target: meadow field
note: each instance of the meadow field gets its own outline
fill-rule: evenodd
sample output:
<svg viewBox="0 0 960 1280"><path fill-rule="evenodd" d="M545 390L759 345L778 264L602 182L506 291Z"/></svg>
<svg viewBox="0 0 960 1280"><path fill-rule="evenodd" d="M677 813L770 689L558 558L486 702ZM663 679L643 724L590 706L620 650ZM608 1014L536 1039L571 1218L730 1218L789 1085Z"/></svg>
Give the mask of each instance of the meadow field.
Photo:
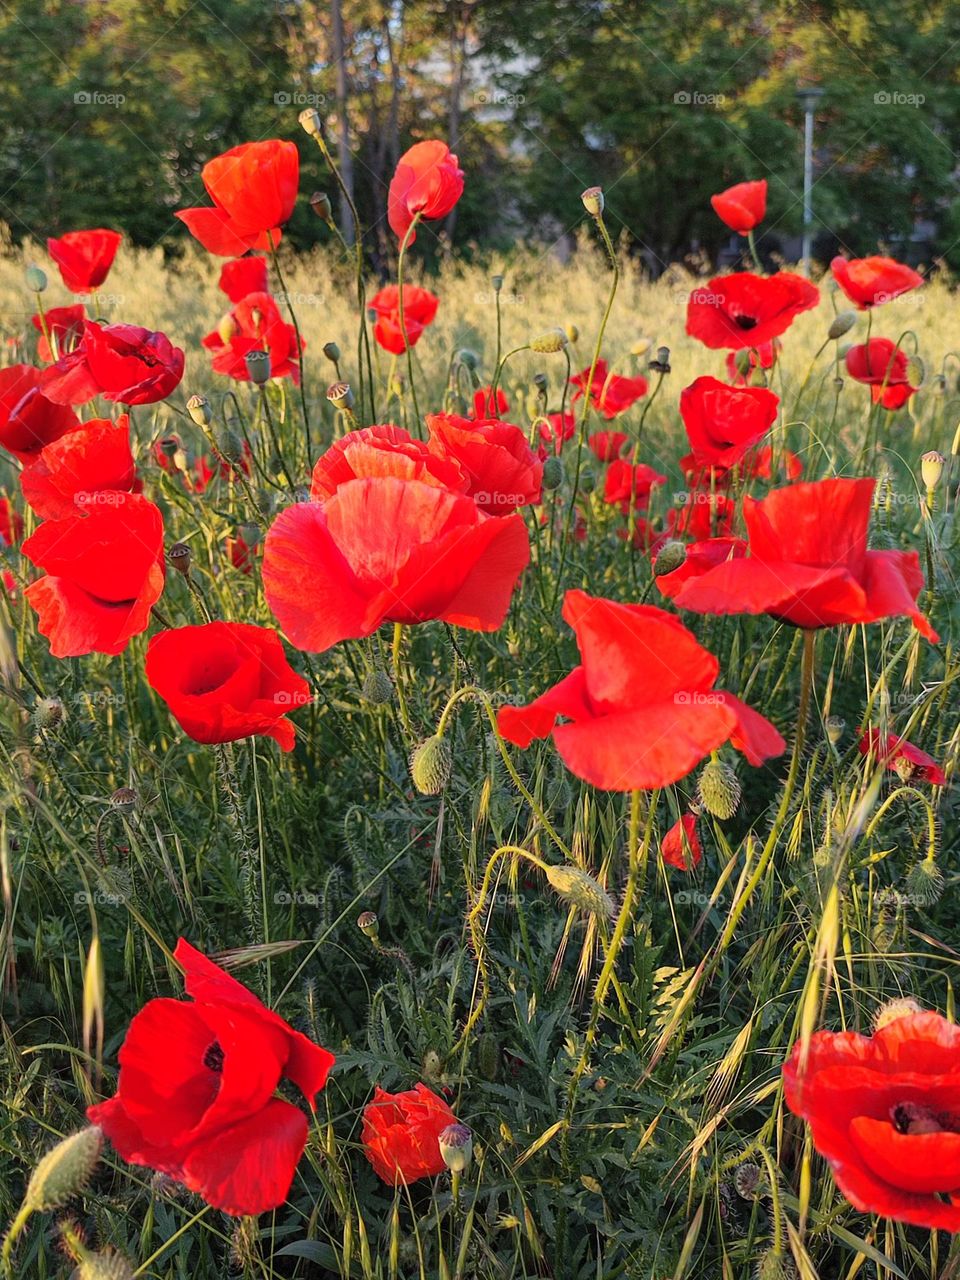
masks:
<svg viewBox="0 0 960 1280"><path fill-rule="evenodd" d="M440 302L410 357L359 343L354 256L334 245L264 261L284 325L291 305L304 343L302 383L216 374L203 342L233 305L217 285L223 260L192 244L178 257L122 244L106 281L78 300L39 243L5 244L0 266L3 365L45 365L32 316L84 300L91 318L163 334L186 354L183 375L155 402L88 402L83 420L128 412L137 482L90 481L101 453L84 454L84 482L53 503L54 460L5 453L0 472L7 530L0 618L0 957L0 1232L7 1275L88 1280L620 1277L642 1280L917 1280L960 1276L960 1046L952 1037L958 967L957 848L960 374L956 292L947 274L858 311L823 264L812 272L820 298L795 316L772 368L737 367L687 332L692 298L712 274L678 265L651 283L624 242L614 248L617 280L589 202L572 256L530 243L500 257L464 244L427 275L415 244L406 258L404 288L426 287ZM342 501L313 466L375 422L406 430L352 465L370 501L354 530L357 564L380 566L418 534L398 525L387 470L400 454L442 486L423 423L441 413L514 423L523 439L473 484L470 518L530 547L496 552L450 605L396 607L360 623L339 558L320 583L293 527ZM166 579L122 645L49 640L74 606L65 594L38 630L37 564L21 547L45 527L125 510L137 489L161 514ZM915 563L867 609L859 592L816 606L702 605L663 581L694 563L685 545L728 541L706 576L760 557L756 501L791 489L798 504L766 540L806 539L796 573ZM222 621L279 631L273 718L195 729L170 692ZM759 456L692 477L680 393L705 377L769 390L777 404ZM198 1173L184 1147L160 1157L168 1132L202 1125L185 1008L207 1017L206 1088L231 1106ZM903 404L885 409L847 369L846 349L883 336L906 355ZM83 550L82 591L125 608L129 534ZM832 1053L855 1059L815 1114L784 1075ZM266 1185L295 1105L310 1124L290 1187ZM620 407L577 392L601 357L609 374L648 384ZM441 591L451 555L424 544L415 591ZM278 1108L250 1151L234 1133L255 1109ZM201 701L224 676L218 639L193 695ZM181 937L254 993L255 1005L180 944ZM126 1095L136 1143L101 1104ZM193 627L161 673L158 642ZM563 680L544 724L527 706ZM552 721L588 715L589 741ZM750 511L750 556L732 556ZM23 466L46 495L37 513ZM496 382L507 406L481 408ZM365 280L367 302L388 281Z"/></svg>

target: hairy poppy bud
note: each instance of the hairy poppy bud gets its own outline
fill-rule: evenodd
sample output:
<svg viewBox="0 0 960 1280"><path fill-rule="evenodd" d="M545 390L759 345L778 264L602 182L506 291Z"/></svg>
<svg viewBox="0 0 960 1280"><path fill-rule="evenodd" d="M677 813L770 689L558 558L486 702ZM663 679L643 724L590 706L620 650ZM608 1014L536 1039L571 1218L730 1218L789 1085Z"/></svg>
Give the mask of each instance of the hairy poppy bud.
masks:
<svg viewBox="0 0 960 1280"><path fill-rule="evenodd" d="M315 214L323 220L329 223L332 219L332 206L328 195L324 192L316 191L311 196L309 201L311 208Z"/></svg>
<svg viewBox="0 0 960 1280"><path fill-rule="evenodd" d="M368 672L364 679L361 691L361 695L364 700L375 705L383 705L392 701L394 690L393 684L385 668L377 667Z"/></svg>
<svg viewBox="0 0 960 1280"><path fill-rule="evenodd" d="M680 541L672 539L664 543L660 549L654 561L653 572L655 576L661 576L672 572L681 567L686 562L686 545Z"/></svg>
<svg viewBox="0 0 960 1280"><path fill-rule="evenodd" d="M423 1079L436 1083L442 1083L442 1062L438 1053L433 1049L428 1049L424 1054L421 1065L421 1075Z"/></svg>
<svg viewBox="0 0 960 1280"><path fill-rule="evenodd" d="M336 409L351 411L355 403L353 393L349 383L343 382L337 382L329 386L326 393L328 400Z"/></svg>
<svg viewBox="0 0 960 1280"><path fill-rule="evenodd" d="M103 1132L98 1126L90 1126L61 1141L44 1156L31 1174L24 1200L24 1206L32 1211L46 1211L58 1208L84 1188L98 1162L103 1144Z"/></svg>
<svg viewBox="0 0 960 1280"><path fill-rule="evenodd" d="M488 1081L495 1081L499 1072L501 1048L499 1040L492 1032L484 1032L479 1038L477 1063L480 1074Z"/></svg>
<svg viewBox="0 0 960 1280"><path fill-rule="evenodd" d="M552 491L560 487L564 476L564 471L561 459L555 456L550 456L544 461L542 475L542 486L545 490Z"/></svg>
<svg viewBox="0 0 960 1280"><path fill-rule="evenodd" d="M469 370L474 371L479 367L480 360L478 354L471 349L467 348L461 348L457 354L457 358L461 364Z"/></svg>
<svg viewBox="0 0 960 1280"><path fill-rule="evenodd" d="M451 750L448 742L437 734L420 743L413 752L410 763L410 773L417 791L424 795L439 795L446 786L451 776L453 763Z"/></svg>
<svg viewBox="0 0 960 1280"><path fill-rule="evenodd" d="M307 107L299 113L298 119L301 126L308 135L314 137L322 135L322 122L318 111L313 107Z"/></svg>
<svg viewBox="0 0 960 1280"><path fill-rule="evenodd" d="M700 801L706 811L721 820L729 819L736 813L741 797L741 787L735 770L728 764L718 759L710 759L702 770L698 782L698 793Z"/></svg>
<svg viewBox="0 0 960 1280"><path fill-rule="evenodd" d="M846 334L855 325L857 318L856 312L850 311L844 311L837 314L834 318L828 330L828 338L831 340L837 340Z"/></svg>
<svg viewBox="0 0 960 1280"><path fill-rule="evenodd" d="M898 997L884 1003L878 1010L874 1017L873 1026L875 1033L897 1019L922 1012L923 1008L917 1001L910 997Z"/></svg>
<svg viewBox="0 0 960 1280"><path fill-rule="evenodd" d="M203 395L192 395L187 401L186 407L193 422L197 425L203 427L208 426L212 419L209 401Z"/></svg>
<svg viewBox="0 0 960 1280"><path fill-rule="evenodd" d="M271 375L271 358L267 351L254 349L245 354L245 365L248 376L253 383L259 386L264 385L269 379Z"/></svg>
<svg viewBox="0 0 960 1280"><path fill-rule="evenodd" d="M37 702L34 711L34 722L38 729L49 730L56 729L63 721L65 714L64 703L57 697L42 698Z"/></svg>
<svg viewBox="0 0 960 1280"><path fill-rule="evenodd" d="M122 1254L109 1250L104 1252L90 1253L82 1260L75 1274L75 1280L134 1280L135 1273L130 1263Z"/></svg>
<svg viewBox="0 0 960 1280"><path fill-rule="evenodd" d="M185 577L189 576L192 563L192 553L190 547L185 542L176 542L170 546L167 552L167 561L174 569Z"/></svg>
<svg viewBox="0 0 960 1280"><path fill-rule="evenodd" d="M585 494L590 494L596 489L596 476L592 469L588 468L582 468L580 475L579 488Z"/></svg>
<svg viewBox="0 0 960 1280"><path fill-rule="evenodd" d="M326 358L336 365L341 358L341 350L336 342L331 341L324 344L322 351Z"/></svg>
<svg viewBox="0 0 960 1280"><path fill-rule="evenodd" d="M918 906L930 906L938 901L943 891L944 877L933 858L927 857L910 869L906 879L907 896Z"/></svg>
<svg viewBox="0 0 960 1280"><path fill-rule="evenodd" d="M942 476L945 460L944 456L937 451L930 451L923 454L921 458L921 474L924 485L928 493L933 491L939 483Z"/></svg>
<svg viewBox="0 0 960 1280"><path fill-rule="evenodd" d="M582 192L581 197L582 202L586 211L596 218L600 217L604 210L605 205L604 196L602 188L598 186L594 186L586 189Z"/></svg>
<svg viewBox="0 0 960 1280"><path fill-rule="evenodd" d="M578 343L579 335L579 330L577 325L573 323L567 323L564 327L568 340L572 344Z"/></svg>
<svg viewBox="0 0 960 1280"><path fill-rule="evenodd" d="M599 882L585 871L570 863L558 865L547 865L545 872L548 881L562 899L586 913L604 919L610 919L615 914L615 906L610 896Z"/></svg>
<svg viewBox="0 0 960 1280"><path fill-rule="evenodd" d="M238 462L244 457L244 439L234 431L226 428L218 435L216 443L218 451L227 461Z"/></svg>
<svg viewBox="0 0 960 1280"><path fill-rule="evenodd" d="M441 1156L448 1169L454 1173L462 1173L468 1168L471 1161L473 1148L472 1133L468 1127L459 1123L449 1125L440 1132L438 1142Z"/></svg>
<svg viewBox="0 0 960 1280"><path fill-rule="evenodd" d="M843 736L846 726L844 719L837 716L828 716L824 722L824 726L827 737L831 745L837 746Z"/></svg>
<svg viewBox="0 0 960 1280"><path fill-rule="evenodd" d="M25 277L27 286L33 293L41 293L46 290L48 281L46 273L39 267L35 265L31 265L26 268Z"/></svg>
<svg viewBox="0 0 960 1280"><path fill-rule="evenodd" d="M365 911L357 918L357 926L364 935L375 942L379 940L379 924L377 915L371 911Z"/></svg>
<svg viewBox="0 0 960 1280"><path fill-rule="evenodd" d="M110 795L110 804L112 809L123 814L131 812L137 806L138 796L136 791L128 787L120 787Z"/></svg>
<svg viewBox="0 0 960 1280"><path fill-rule="evenodd" d="M771 1247L764 1252L756 1266L756 1280L796 1280L797 1271L788 1255L773 1247Z"/></svg>
<svg viewBox="0 0 960 1280"><path fill-rule="evenodd" d="M530 341L530 347L534 352L550 354L560 352L566 347L568 339L564 330L560 328L553 328L539 335Z"/></svg>

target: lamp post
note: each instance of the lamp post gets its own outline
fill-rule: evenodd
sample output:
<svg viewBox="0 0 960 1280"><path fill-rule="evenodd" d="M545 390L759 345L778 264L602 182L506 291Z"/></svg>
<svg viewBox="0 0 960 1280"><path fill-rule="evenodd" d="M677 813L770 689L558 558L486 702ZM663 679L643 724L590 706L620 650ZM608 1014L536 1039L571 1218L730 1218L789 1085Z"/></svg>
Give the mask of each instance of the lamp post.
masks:
<svg viewBox="0 0 960 1280"><path fill-rule="evenodd" d="M809 276L812 234L812 193L814 113L818 102L825 91L818 87L802 87L797 89L797 97L804 112L803 224L801 263L804 274Z"/></svg>

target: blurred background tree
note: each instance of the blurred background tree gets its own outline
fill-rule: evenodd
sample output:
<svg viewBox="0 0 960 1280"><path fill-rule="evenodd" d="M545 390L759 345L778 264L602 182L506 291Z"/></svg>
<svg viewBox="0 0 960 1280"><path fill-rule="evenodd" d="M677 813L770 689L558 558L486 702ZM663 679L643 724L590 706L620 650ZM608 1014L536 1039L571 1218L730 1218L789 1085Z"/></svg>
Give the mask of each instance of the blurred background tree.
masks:
<svg viewBox="0 0 960 1280"><path fill-rule="evenodd" d="M802 123L796 87L813 83L825 90L816 118L814 255L826 259L839 247L862 254L881 246L914 261L960 263L960 190L953 141L960 133L960 9L950 0L862 0L861 4L710 0L283 0L7 0L0 12L0 215L17 239L103 223L123 230L134 242L175 247L185 233L172 216L174 209L204 200L198 171L205 160L238 142L275 135L298 138L304 159L303 196L314 186L336 192L316 150L300 137L295 115L303 105L317 105L362 214L372 263L386 267L395 249L385 222L385 188L399 153L419 137L448 139L470 177L454 228L460 247L506 247L520 237L563 243L582 218L579 191L598 182L606 188L611 224L625 228L653 274L686 255L722 262L734 245L709 207L709 194L744 178L768 177L770 211L762 248L795 257L801 229ZM292 242L303 246L328 235L303 200L289 231ZM424 237L424 248L437 251L454 230L452 223Z"/></svg>

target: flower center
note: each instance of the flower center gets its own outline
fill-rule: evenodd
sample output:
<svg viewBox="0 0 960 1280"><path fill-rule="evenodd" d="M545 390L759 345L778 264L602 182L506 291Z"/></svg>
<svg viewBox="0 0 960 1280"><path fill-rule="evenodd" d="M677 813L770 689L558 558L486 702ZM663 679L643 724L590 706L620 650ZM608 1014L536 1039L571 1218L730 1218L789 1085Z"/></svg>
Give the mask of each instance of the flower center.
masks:
<svg viewBox="0 0 960 1280"><path fill-rule="evenodd" d="M913 1102L902 1102L891 1108L890 1113L892 1123L897 1132L904 1135L914 1135L945 1132L960 1132L960 1117L949 1113L936 1112L932 1108Z"/></svg>
<svg viewBox="0 0 960 1280"><path fill-rule="evenodd" d="M203 1059L203 1065L209 1070L218 1074L222 1073L224 1060L224 1052L218 1041L214 1041L208 1048L205 1053Z"/></svg>
<svg viewBox="0 0 960 1280"><path fill-rule="evenodd" d="M735 316L735 322L738 328L745 331L751 330L757 326L758 322L756 317L745 315Z"/></svg>

